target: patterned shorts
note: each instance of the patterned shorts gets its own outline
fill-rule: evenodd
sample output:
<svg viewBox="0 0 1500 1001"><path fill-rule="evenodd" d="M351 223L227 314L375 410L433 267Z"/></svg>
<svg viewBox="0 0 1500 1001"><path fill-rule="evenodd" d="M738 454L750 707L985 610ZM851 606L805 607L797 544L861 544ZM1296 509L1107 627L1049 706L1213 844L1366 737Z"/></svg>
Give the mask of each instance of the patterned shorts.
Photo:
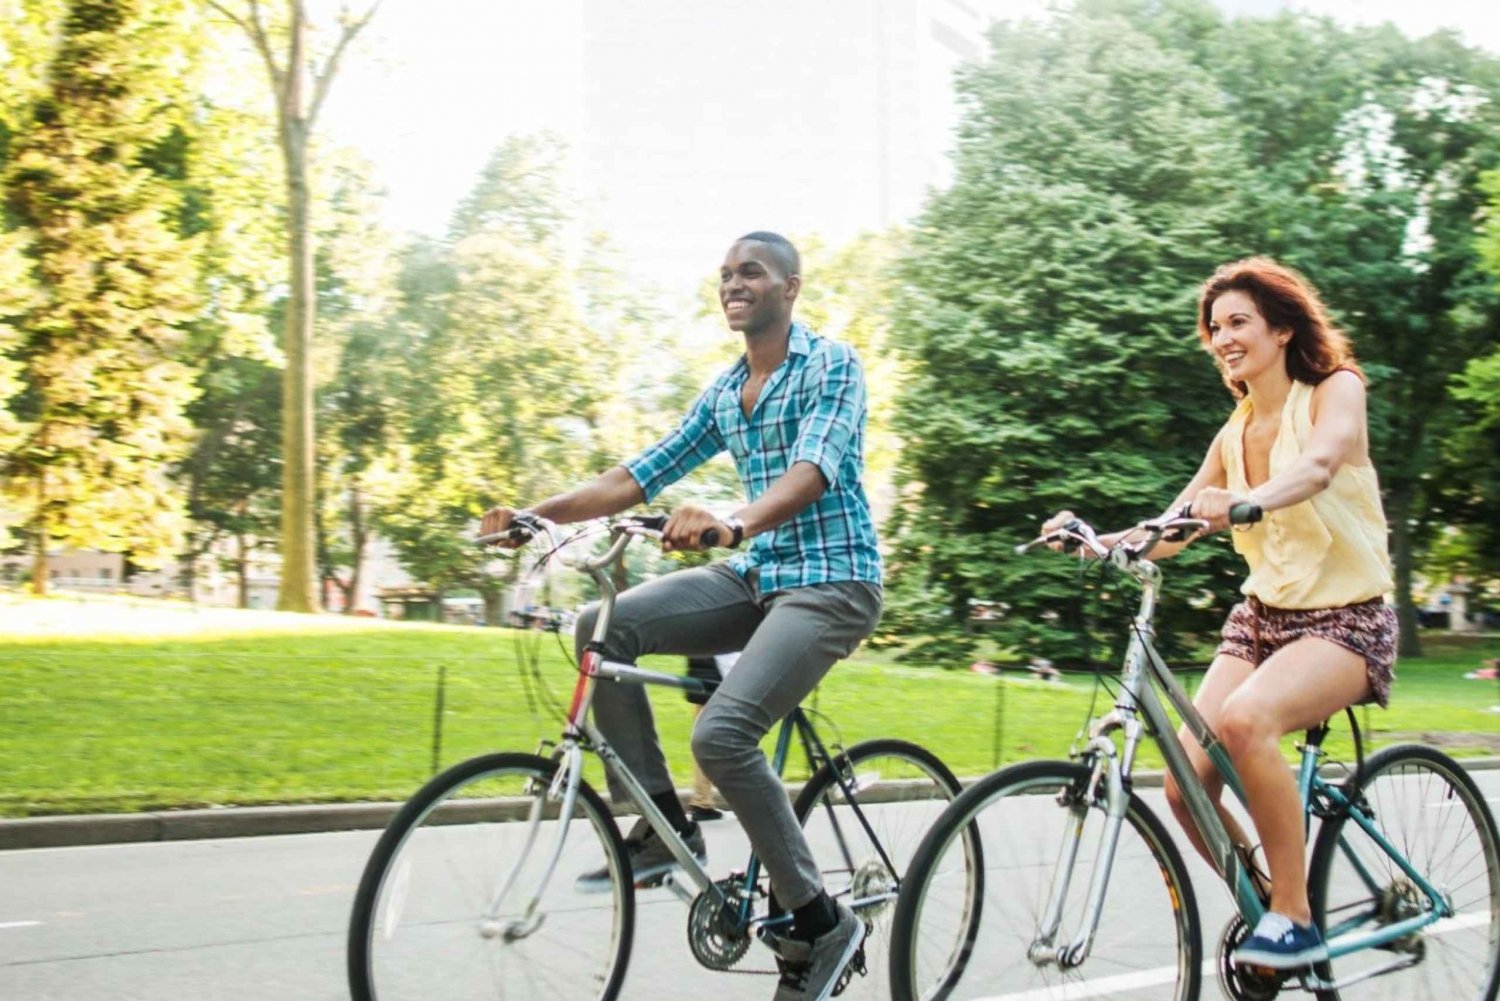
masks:
<svg viewBox="0 0 1500 1001"><path fill-rule="evenodd" d="M1365 657L1371 694L1361 701L1387 706L1396 655L1397 622L1394 610L1379 598L1353 605L1331 608L1298 610L1269 607L1250 596L1232 609L1224 625L1217 653L1237 657L1257 666L1281 648L1303 637L1320 637Z"/></svg>

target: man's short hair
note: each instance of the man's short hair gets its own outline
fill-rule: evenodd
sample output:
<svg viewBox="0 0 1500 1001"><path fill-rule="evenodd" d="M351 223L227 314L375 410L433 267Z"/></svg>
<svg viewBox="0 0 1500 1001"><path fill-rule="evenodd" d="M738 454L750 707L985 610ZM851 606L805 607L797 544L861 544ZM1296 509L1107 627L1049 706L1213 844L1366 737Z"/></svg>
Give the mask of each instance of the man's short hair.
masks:
<svg viewBox="0 0 1500 1001"><path fill-rule="evenodd" d="M800 254L790 240L778 233L767 231L754 231L739 238L736 242L754 241L764 244L769 248L773 257L784 272L784 278L800 274Z"/></svg>

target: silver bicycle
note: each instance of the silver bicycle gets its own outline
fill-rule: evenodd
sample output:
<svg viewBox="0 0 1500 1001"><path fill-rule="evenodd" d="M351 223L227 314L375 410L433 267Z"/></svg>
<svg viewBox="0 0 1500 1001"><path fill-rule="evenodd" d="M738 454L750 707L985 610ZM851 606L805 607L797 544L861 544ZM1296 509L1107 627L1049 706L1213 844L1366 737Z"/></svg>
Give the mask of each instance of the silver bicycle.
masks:
<svg viewBox="0 0 1500 1001"><path fill-rule="evenodd" d="M464 761L429 781L396 815L372 851L356 894L348 941L348 978L355 1001L412 1001L514 998L528 1001L615 998L623 984L632 949L638 885L612 811L585 778L587 751L627 789L632 805L669 847L684 876L659 881L687 904L686 939L694 960L712 970L737 969L760 932L789 920L768 912L768 886L757 858L718 880L709 875L588 717L593 692L599 683L649 684L706 693L717 683L607 662L601 655L616 597L608 571L636 538L659 538L663 517L621 519L608 526L610 541L605 553L572 564L593 579L602 597L594 634L582 661L559 741L544 741L539 753L495 753ZM911 854L932 821L960 792L960 783L937 757L921 746L895 739L869 740L844 748L824 741L807 710L798 708L784 721L776 740L772 766L783 775L795 734L808 759L811 776L796 796L793 809L821 866L825 888L866 920L867 937L834 992L883 999L883 979L862 974L884 968L890 918ZM514 531L551 540L550 558L564 551L554 525L528 515ZM982 867L976 846L966 866L971 898L978 898ZM603 862L608 879L587 888L576 879Z"/></svg>

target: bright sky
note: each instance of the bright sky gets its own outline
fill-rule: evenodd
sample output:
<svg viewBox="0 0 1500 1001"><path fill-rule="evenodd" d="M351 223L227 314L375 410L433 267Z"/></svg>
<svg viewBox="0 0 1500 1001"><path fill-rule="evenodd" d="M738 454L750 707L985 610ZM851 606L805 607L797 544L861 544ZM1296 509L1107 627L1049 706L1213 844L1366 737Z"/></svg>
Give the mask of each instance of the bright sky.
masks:
<svg viewBox="0 0 1500 1001"><path fill-rule="evenodd" d="M431 234L441 234L456 203L468 191L487 156L505 135L551 128L568 135L584 85L579 35L585 0L555 0L547 5L506 0L385 0L361 47L351 53L327 103L323 125L333 136L360 149L374 164L387 189L387 219L393 227ZM1441 28L1457 28L1468 42L1500 53L1500 4L1474 0L1297 0L1291 6L1361 24L1391 20L1409 34L1419 35ZM972 0L1004 16L1026 16L1044 8L1044 0ZM1288 5L1281 0L1219 0L1232 13L1262 15ZM671 42L693 50L721 48L723 38L686 35ZM720 134L725 161L742 155L744 138ZM704 192L682 191L684 205L702 202L717 178L703 176ZM735 79L736 60L726 57L722 81L704 80L708 91ZM703 22L684 20L650 27L658 35ZM829 37L829 66L837 70L839 38ZM650 67L643 67L641 82L645 94L651 89ZM665 215L659 223L669 229L686 224ZM676 274L659 276L669 284L687 280ZM761 16L761 7L750 7L743 16ZM790 24L788 30L806 30L806 25Z"/></svg>

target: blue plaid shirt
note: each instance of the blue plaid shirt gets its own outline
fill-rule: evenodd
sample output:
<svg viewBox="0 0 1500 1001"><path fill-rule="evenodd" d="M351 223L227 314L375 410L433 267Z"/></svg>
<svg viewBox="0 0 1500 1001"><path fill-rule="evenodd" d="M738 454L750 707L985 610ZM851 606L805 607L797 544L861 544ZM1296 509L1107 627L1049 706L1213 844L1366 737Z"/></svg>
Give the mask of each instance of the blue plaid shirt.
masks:
<svg viewBox="0 0 1500 1001"><path fill-rule="evenodd" d="M719 376L695 401L678 428L623 466L643 489L647 501L724 449L730 451L749 501L755 501L798 460L817 465L828 486L823 495L792 519L752 539L748 550L731 558L730 565L742 575L758 567L762 593L835 581L881 582L881 560L868 502L861 483L866 399L862 370L853 348L815 335L800 323L792 323L787 357L766 382L748 419L743 412L740 394L750 374L745 357Z"/></svg>

